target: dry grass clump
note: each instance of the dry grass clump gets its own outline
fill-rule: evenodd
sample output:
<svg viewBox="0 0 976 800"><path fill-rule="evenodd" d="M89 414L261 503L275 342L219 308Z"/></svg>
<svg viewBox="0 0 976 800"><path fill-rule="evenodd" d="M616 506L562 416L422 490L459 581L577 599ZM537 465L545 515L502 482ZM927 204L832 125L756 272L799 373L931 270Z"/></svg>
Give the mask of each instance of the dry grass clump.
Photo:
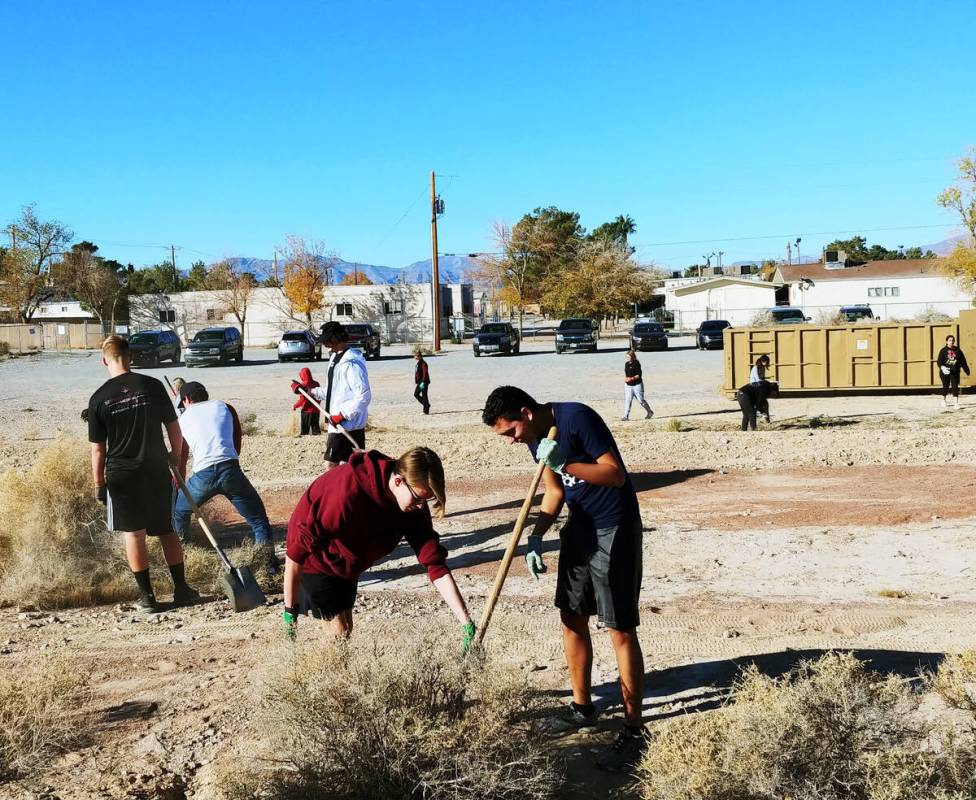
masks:
<svg viewBox="0 0 976 800"><path fill-rule="evenodd" d="M242 435L247 436L255 436L260 434L261 430L257 422L257 416L255 412L249 412L239 417L241 427Z"/></svg>
<svg viewBox="0 0 976 800"><path fill-rule="evenodd" d="M300 412L293 410L289 415L282 430L282 436L290 438L298 437L300 433Z"/></svg>
<svg viewBox="0 0 976 800"><path fill-rule="evenodd" d="M9 356L11 351L9 343L4 341L0 341L0 358L5 358Z"/></svg>
<svg viewBox="0 0 976 800"><path fill-rule="evenodd" d="M754 666L744 670L729 704L717 711L673 721L655 732L638 770L644 800L922 800L971 798L976 790L976 756L971 739L963 742L947 728L937 728L917 714L919 699L901 679L874 676L851 654L827 654L818 660L805 663L781 679L764 676Z"/></svg>
<svg viewBox="0 0 976 800"><path fill-rule="evenodd" d="M954 707L976 712L976 651L970 650L959 654L947 655L932 678L932 688Z"/></svg>
<svg viewBox="0 0 976 800"><path fill-rule="evenodd" d="M755 313L750 320L748 327L768 328L776 324L772 315L767 309L762 309Z"/></svg>
<svg viewBox="0 0 976 800"><path fill-rule="evenodd" d="M279 660L266 685L254 723L263 757L249 754L221 772L220 785L225 797L280 799L300 797L310 800L449 800L543 800L558 797L563 782L545 744L531 734L528 718L537 705L517 671L460 657L456 632L439 630L432 637L408 647L397 645L383 650L375 643L358 641L308 649Z"/></svg>
<svg viewBox="0 0 976 800"><path fill-rule="evenodd" d="M81 742L91 729L93 719L87 710L88 690L81 670L61 652L32 660L14 674L0 675L0 782L9 777L27 773Z"/></svg>
<svg viewBox="0 0 976 800"><path fill-rule="evenodd" d="M664 429L669 432L680 432L684 430L684 425L681 419L677 418L672 418L665 424Z"/></svg>

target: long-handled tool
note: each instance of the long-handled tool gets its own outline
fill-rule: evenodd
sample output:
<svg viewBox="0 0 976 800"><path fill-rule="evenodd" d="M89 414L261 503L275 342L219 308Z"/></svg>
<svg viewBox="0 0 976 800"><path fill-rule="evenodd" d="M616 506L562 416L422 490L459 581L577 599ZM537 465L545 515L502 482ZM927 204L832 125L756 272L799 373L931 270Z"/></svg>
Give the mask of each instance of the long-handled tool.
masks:
<svg viewBox="0 0 976 800"><path fill-rule="evenodd" d="M474 642L479 645L484 637L492 615L508 573L517 548L520 542L521 536L544 470L546 466L544 462L540 462L537 467L533 479L517 520L507 548L501 561L492 590L480 620ZM557 427L551 427L548 433L548 438L555 440L557 436Z"/></svg>
<svg viewBox="0 0 976 800"><path fill-rule="evenodd" d="M328 419L329 415L328 411L300 386L298 388L299 392L323 414ZM330 422L328 422L347 438L352 445L354 450L358 451L362 449L358 442L339 424Z"/></svg>
<svg viewBox="0 0 976 800"><path fill-rule="evenodd" d="M236 612L243 612L265 605L266 598L249 567L234 567L223 550L218 544L178 470L170 465L171 472L184 495L210 543L215 550L224 568L220 580L224 591Z"/></svg>

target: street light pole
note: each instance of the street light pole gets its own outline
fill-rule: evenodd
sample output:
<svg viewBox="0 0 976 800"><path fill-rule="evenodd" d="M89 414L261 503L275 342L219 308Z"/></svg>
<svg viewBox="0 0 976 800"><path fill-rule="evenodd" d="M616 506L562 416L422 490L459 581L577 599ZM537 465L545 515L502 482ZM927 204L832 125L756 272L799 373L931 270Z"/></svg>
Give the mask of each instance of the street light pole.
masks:
<svg viewBox="0 0 976 800"><path fill-rule="evenodd" d="M440 299L437 224L438 206L435 183L435 174L432 170L430 174L431 198L431 224L432 246L432 313L433 317L432 338L432 348L434 352L439 352L441 343L440 326Z"/></svg>

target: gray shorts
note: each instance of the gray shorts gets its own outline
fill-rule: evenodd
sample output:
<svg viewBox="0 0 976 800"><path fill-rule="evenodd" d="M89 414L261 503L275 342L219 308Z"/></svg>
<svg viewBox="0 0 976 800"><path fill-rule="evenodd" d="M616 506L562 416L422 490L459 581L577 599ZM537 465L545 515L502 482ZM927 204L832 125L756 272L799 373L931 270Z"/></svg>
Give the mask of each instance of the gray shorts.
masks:
<svg viewBox="0 0 976 800"><path fill-rule="evenodd" d="M590 616L596 614L602 626L619 630L628 630L639 625L639 600L642 578L642 523L639 516L626 519L617 528L592 529L574 525L571 519L562 530L555 603L556 607L568 613Z"/></svg>

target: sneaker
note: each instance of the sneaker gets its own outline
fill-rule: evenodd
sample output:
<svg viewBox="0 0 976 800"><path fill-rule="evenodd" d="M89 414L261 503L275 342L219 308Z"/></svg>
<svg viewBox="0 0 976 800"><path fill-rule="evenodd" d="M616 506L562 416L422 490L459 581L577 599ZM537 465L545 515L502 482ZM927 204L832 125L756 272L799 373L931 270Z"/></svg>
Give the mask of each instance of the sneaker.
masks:
<svg viewBox="0 0 976 800"><path fill-rule="evenodd" d="M613 772L630 771L638 764L647 745L647 740L642 728L639 733L632 732L625 727L618 734L614 741L596 761L596 766L604 770Z"/></svg>
<svg viewBox="0 0 976 800"><path fill-rule="evenodd" d="M646 414L645 419L651 419L654 415L654 414L653 410L648 410Z"/></svg>
<svg viewBox="0 0 976 800"><path fill-rule="evenodd" d="M594 726L598 723L599 712L595 707L592 713L588 715L584 714L575 703L570 703L563 712L544 721L539 727L539 732L546 735L554 736L571 733L585 728Z"/></svg>
<svg viewBox="0 0 976 800"><path fill-rule="evenodd" d="M143 613L150 614L155 614L160 613L161 609L154 596L155 595L141 595L135 602L135 609Z"/></svg>
<svg viewBox="0 0 976 800"><path fill-rule="evenodd" d="M199 602L201 598L200 593L186 584L175 589L174 594L174 606L179 607L193 605Z"/></svg>
<svg viewBox="0 0 976 800"><path fill-rule="evenodd" d="M424 407L423 412L425 415L429 415L430 411L430 407L429 405Z"/></svg>
<svg viewBox="0 0 976 800"><path fill-rule="evenodd" d="M769 414L764 414L764 419L767 424L771 423L771 415Z"/></svg>
<svg viewBox="0 0 976 800"><path fill-rule="evenodd" d="M942 406L944 407L948 407L948 401L946 396L942 396Z"/></svg>
<svg viewBox="0 0 976 800"><path fill-rule="evenodd" d="M961 406L960 405L959 398L957 397L955 398L954 399L954 408L957 409Z"/></svg>
<svg viewBox="0 0 976 800"><path fill-rule="evenodd" d="M629 417L625 416L624 416L620 418L622 422L623 421L629 421Z"/></svg>

